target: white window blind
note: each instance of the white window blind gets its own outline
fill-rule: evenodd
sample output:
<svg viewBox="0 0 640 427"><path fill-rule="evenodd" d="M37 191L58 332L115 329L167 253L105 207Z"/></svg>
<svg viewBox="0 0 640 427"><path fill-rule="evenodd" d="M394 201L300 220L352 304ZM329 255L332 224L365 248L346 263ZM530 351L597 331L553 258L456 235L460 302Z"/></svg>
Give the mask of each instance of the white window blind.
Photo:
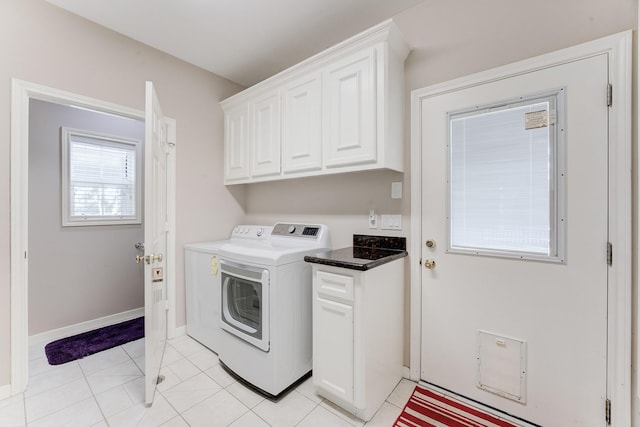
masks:
<svg viewBox="0 0 640 427"><path fill-rule="evenodd" d="M554 96L541 99L536 99L498 108L450 115L449 216L450 250L483 254L514 256L522 258L558 258L558 183L557 176L558 156L555 131L557 117L556 100Z"/></svg>
<svg viewBox="0 0 640 427"><path fill-rule="evenodd" d="M63 161L63 178L63 193L67 196L63 204L67 209L63 217L63 225L82 225L140 223L139 172L139 141L100 135L63 128Z"/></svg>

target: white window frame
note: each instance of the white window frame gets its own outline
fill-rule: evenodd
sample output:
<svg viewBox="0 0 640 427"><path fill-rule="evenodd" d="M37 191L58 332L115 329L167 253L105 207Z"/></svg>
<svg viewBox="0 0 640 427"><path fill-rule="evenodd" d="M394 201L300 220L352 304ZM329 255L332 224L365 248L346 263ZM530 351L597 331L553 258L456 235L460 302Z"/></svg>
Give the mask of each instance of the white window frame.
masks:
<svg viewBox="0 0 640 427"><path fill-rule="evenodd" d="M61 169L62 227L117 225L138 225L142 223L142 177L143 173L142 152L142 144L140 140L66 127L61 127L61 142L62 154ZM136 158L135 163L136 172L135 181L135 215L118 217L110 216L71 216L70 204L72 199L71 195L70 162L70 144L74 138L80 138L94 140L96 145L111 146L128 146L134 148Z"/></svg>
<svg viewBox="0 0 640 427"><path fill-rule="evenodd" d="M558 263L566 262L566 166L566 126L565 119L566 115L565 88L560 88L554 91L520 97L489 105L478 106L474 108L460 111L449 112L447 116L448 127L447 146L447 220L448 239L446 252L451 253L539 261ZM459 117L463 115L470 115L521 106L553 98L553 111L548 113L552 117L549 121L550 143L550 151L549 156L551 173L549 182L550 238L550 253L546 255L537 253L512 250L502 250L485 248L457 247L452 247L451 180L452 167L451 148L451 129L450 125L452 117Z"/></svg>

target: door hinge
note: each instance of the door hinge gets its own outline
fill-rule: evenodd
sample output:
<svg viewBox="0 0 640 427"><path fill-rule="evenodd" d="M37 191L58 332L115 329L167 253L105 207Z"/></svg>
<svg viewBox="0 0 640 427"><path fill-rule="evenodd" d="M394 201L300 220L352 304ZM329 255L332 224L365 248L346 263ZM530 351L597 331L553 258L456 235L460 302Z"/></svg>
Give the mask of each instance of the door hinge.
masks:
<svg viewBox="0 0 640 427"><path fill-rule="evenodd" d="M611 423L611 401L610 399L606 399L605 404L605 420L607 425L610 425Z"/></svg>
<svg viewBox="0 0 640 427"><path fill-rule="evenodd" d="M607 265L611 266L612 265L613 257L613 253L612 244L609 242L607 242L607 258L606 256Z"/></svg>
<svg viewBox="0 0 640 427"><path fill-rule="evenodd" d="M610 107L612 106L613 91L613 87L611 83L610 82L607 86L607 106Z"/></svg>

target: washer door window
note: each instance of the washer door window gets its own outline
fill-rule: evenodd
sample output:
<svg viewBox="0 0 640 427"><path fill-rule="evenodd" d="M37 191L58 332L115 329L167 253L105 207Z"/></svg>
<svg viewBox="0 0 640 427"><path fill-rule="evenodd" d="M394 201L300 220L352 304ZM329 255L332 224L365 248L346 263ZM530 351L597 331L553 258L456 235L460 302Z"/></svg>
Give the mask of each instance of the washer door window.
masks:
<svg viewBox="0 0 640 427"><path fill-rule="evenodd" d="M231 333L264 351L269 351L269 271L266 269L242 265L222 260L221 264L222 282L221 315L222 319L221 328Z"/></svg>

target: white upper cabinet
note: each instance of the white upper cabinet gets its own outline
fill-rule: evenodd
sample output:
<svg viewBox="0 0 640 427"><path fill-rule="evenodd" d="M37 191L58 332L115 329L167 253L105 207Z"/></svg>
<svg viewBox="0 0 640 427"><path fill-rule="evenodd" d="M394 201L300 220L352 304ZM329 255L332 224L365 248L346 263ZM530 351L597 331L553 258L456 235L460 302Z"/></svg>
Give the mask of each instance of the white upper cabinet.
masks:
<svg viewBox="0 0 640 427"><path fill-rule="evenodd" d="M322 121L321 102L321 80L320 73L313 73L285 85L283 89L283 118L282 151L283 173L289 173L320 170L322 166L322 159L321 142L322 132L321 125Z"/></svg>
<svg viewBox="0 0 640 427"><path fill-rule="evenodd" d="M393 21L389 20L353 37L221 102L225 115L225 184L238 184L373 169L390 169L403 172L403 133L404 61L410 50Z"/></svg>
<svg viewBox="0 0 640 427"><path fill-rule="evenodd" d="M249 179L250 175L249 166L249 130L248 125L249 111L245 103L225 111L224 163L225 183L232 183L233 181L244 182Z"/></svg>
<svg viewBox="0 0 640 427"><path fill-rule="evenodd" d="M326 69L324 73L324 134L323 143L327 167L343 166L364 163L375 162L377 153L376 146L376 53L375 48L369 48L338 61Z"/></svg>
<svg viewBox="0 0 640 427"><path fill-rule="evenodd" d="M249 103L252 128L249 147L251 158L251 177L257 177L280 174L281 169L281 122L280 93L276 91L260 97Z"/></svg>

